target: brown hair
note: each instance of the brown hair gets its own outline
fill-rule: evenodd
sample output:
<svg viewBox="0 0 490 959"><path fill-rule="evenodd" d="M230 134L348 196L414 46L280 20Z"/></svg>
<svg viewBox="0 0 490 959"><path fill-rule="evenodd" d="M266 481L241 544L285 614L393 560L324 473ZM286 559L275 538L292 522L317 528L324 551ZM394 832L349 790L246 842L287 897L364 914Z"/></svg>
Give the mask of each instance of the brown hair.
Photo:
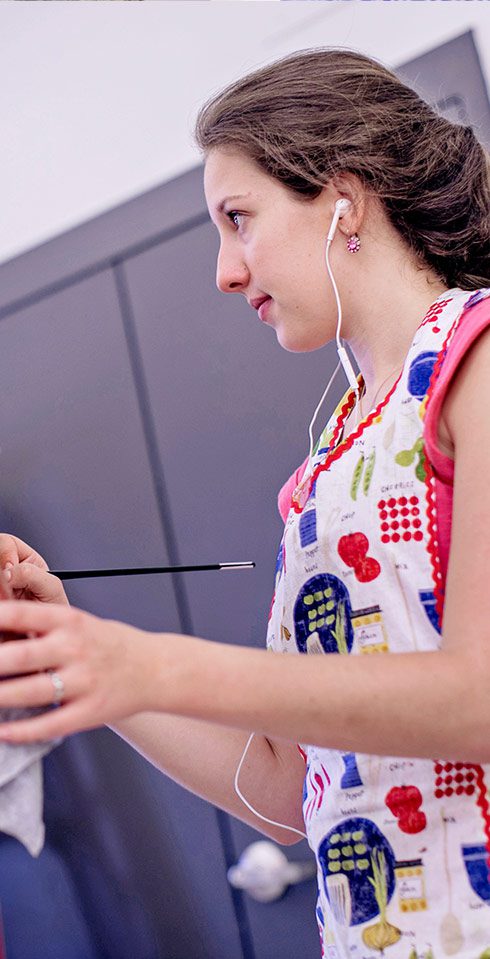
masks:
<svg viewBox="0 0 490 959"><path fill-rule="evenodd" d="M354 51L319 48L295 53L259 69L226 87L201 108L196 122L195 139L203 154L217 146L231 146L251 158L268 174L306 200L317 197L332 176L347 171L358 176L366 189L382 201L387 215L419 261L432 269L450 288L475 289L489 285L490 219L490 157L470 128L455 124L440 115L382 64Z"/></svg>

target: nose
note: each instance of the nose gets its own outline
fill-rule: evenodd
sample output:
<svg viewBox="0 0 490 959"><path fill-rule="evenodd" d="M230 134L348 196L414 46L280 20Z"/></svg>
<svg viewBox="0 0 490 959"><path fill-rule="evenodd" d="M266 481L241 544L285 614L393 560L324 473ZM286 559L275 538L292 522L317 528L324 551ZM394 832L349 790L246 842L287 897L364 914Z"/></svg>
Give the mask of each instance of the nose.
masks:
<svg viewBox="0 0 490 959"><path fill-rule="evenodd" d="M221 292L226 293L242 292L247 286L249 282L249 272L245 264L239 256L234 255L232 251L226 251L221 248L219 253L217 262L216 285Z"/></svg>

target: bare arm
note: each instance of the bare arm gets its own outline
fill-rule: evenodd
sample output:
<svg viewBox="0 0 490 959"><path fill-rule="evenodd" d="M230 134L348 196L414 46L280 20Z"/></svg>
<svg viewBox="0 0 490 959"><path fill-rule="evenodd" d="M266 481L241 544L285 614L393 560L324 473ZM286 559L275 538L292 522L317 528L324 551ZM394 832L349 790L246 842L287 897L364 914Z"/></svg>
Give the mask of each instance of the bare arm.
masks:
<svg viewBox="0 0 490 959"><path fill-rule="evenodd" d="M31 641L4 643L0 655L4 675L32 674L25 679L2 682L3 705L32 705L46 703L46 667L65 669L73 690L73 701L50 713L0 726L0 738L24 742L53 737L112 721L114 717L151 711L234 729L232 737L252 729L276 742L302 742L346 751L427 758L441 757L474 762L490 762L490 657L488 580L490 561L488 530L490 526L490 422L480 391L490 377L490 333L489 329L479 337L462 364L444 412L456 454L451 547L441 647L438 651L371 656L286 656L171 634L142 633L141 642L134 643L134 627L94 617L81 611L21 602L0 604L1 626L19 632L34 630L46 634ZM265 771L260 786L263 790L270 781ZM241 753L238 747L232 763Z"/></svg>
<svg viewBox="0 0 490 959"><path fill-rule="evenodd" d="M490 329L484 332L469 351L448 395L445 413L456 455L451 550L447 581L442 643L439 651L392 655L384 657L289 657L180 637L179 657L176 642L169 642L164 658L168 667L153 695L157 704L160 695L168 711L247 728L252 724L265 735L349 751L430 758L440 756L475 762L490 762L490 649L488 583L490 552L488 532L490 525L490 420L480 392L490 376Z"/></svg>
<svg viewBox="0 0 490 959"><path fill-rule="evenodd" d="M154 713L140 713L111 725L112 729L154 765L176 782L285 846L298 842L301 838L295 833L266 824L246 807L234 790L235 773L250 733L197 720ZM241 792L252 806L269 819L289 825L304 832L302 813L302 787L305 771L305 764L295 744L284 742L271 742L258 733L252 740L241 770L238 784Z"/></svg>
<svg viewBox="0 0 490 959"><path fill-rule="evenodd" d="M159 769L186 788L253 826L284 845L299 842L300 837L294 832L273 827L248 810L234 789L235 774L249 737L249 733L196 720L156 713L137 713L111 724L112 729ZM269 819L289 825L303 832L302 805L302 787L305 771L304 762L295 745L287 742L274 742L257 733L251 742L241 769L238 783L240 790L251 805ZM61 582L47 571L46 561L27 544L11 534L0 533L0 569L8 561L14 565L12 585L16 596L34 598L37 602L69 604Z"/></svg>

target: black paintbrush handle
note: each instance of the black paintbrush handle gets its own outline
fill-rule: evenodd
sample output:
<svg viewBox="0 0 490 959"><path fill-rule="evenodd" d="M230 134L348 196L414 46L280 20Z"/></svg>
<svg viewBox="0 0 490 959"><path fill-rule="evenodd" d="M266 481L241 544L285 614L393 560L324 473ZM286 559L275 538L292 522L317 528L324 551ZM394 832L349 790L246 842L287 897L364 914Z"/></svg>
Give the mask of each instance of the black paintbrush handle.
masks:
<svg viewBox="0 0 490 959"><path fill-rule="evenodd" d="M215 570L228 570L254 568L255 562L241 562L239 563L228 563L184 566L186 565L158 567L125 568L86 570L63 570L59 571L49 570L51 574L56 576L62 580L81 578L148 574L181 572Z"/></svg>

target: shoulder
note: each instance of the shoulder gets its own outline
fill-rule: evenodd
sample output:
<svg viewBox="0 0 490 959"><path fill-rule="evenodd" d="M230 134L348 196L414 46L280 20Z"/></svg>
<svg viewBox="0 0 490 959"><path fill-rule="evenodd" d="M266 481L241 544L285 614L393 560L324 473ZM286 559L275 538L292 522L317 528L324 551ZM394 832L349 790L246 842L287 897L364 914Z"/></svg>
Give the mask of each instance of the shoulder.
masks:
<svg viewBox="0 0 490 959"><path fill-rule="evenodd" d="M449 482L454 469L455 447L455 429L454 406L465 407L464 392L468 385L468 374L470 355L476 350L485 348L480 338L490 323L490 289L483 289L473 293L461 291L464 297L464 304L447 331L448 347L446 344L437 358L429 390L424 430L429 456L441 476Z"/></svg>
<svg viewBox="0 0 490 959"><path fill-rule="evenodd" d="M444 392L440 420L440 435L443 442L456 456L458 447L469 427L474 438L478 423L484 430L490 421L487 412L487 393L490 383L490 291L482 291L469 301L467 307L463 312L446 359L448 366L444 384Z"/></svg>
<svg viewBox="0 0 490 959"><path fill-rule="evenodd" d="M490 522L490 419L488 411L488 387L490 383L490 310L483 316L471 318L472 325L478 321L478 334L472 337L469 347L465 350L452 378L444 407L448 426L455 451L455 460L449 559L444 610L444 633L446 646L455 648L463 642L468 651L472 648L487 657L488 644L485 640L488 634L488 578L490 566L490 551L488 537ZM488 664L485 658L482 668L488 671Z"/></svg>

